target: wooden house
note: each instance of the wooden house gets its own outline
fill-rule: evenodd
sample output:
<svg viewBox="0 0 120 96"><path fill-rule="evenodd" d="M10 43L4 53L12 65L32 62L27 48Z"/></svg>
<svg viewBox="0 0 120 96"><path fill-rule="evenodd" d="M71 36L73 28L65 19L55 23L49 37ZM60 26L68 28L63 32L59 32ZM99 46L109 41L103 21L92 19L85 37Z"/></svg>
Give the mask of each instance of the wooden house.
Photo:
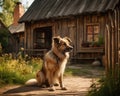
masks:
<svg viewBox="0 0 120 96"><path fill-rule="evenodd" d="M74 49L71 55L75 60L79 60L84 59L85 61L91 59L100 58L102 59L103 57L107 59L103 60L107 63L114 59L112 62L114 63L118 62L118 48L119 38L118 34L120 29L119 30L120 24L119 26L120 19L120 15L119 17L120 12L119 10L120 0L35 0L26 12L20 19L19 22L21 23L25 22L25 33L24 46L27 53L31 55L38 55L42 54L40 52L44 53L51 48L52 37L60 35L62 37L66 36L70 37L73 42L74 46Z"/></svg>

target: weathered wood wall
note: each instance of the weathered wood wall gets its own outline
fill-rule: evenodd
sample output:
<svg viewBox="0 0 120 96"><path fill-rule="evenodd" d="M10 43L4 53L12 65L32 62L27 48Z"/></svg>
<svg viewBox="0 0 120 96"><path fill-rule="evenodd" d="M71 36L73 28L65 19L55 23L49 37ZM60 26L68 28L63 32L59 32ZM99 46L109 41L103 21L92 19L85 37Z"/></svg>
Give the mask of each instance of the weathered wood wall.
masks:
<svg viewBox="0 0 120 96"><path fill-rule="evenodd" d="M105 49L106 55L106 62L107 60L106 65L106 70L108 71L112 71L113 74L115 74L120 65L119 66L120 62L119 57L120 41L120 33L119 35L120 31L120 8L117 8L113 11L108 13L107 17L106 15L107 20L106 27L106 40L105 38L106 42L106 51Z"/></svg>
<svg viewBox="0 0 120 96"><path fill-rule="evenodd" d="M73 56L75 56L77 52L80 52L81 46L82 41L85 41L87 37L86 36L86 25L89 24L94 23L98 23L100 26L100 34L102 34L104 38L105 29L105 25L106 19L105 21L105 16L104 14L102 15L95 15L81 16L67 19L59 20L55 20L55 32L56 34L54 35L59 35L65 37L63 36L67 36L70 37L73 42L74 46L74 49Z"/></svg>
<svg viewBox="0 0 120 96"><path fill-rule="evenodd" d="M32 49L33 47L33 36L34 32L33 32L35 28L45 27L50 26L52 26L53 36L55 36L59 35L63 37L66 36L70 37L73 42L74 48L74 50L72 54L73 56L77 54L76 53L80 51L82 41L86 39L86 24L97 23L101 24L100 25L100 32L104 37L105 31L105 21L106 21L104 13L103 15L97 14L93 14L95 15L85 15L73 17L66 18L62 19L48 20L34 22L28 23L25 24L26 29L25 36L25 49Z"/></svg>

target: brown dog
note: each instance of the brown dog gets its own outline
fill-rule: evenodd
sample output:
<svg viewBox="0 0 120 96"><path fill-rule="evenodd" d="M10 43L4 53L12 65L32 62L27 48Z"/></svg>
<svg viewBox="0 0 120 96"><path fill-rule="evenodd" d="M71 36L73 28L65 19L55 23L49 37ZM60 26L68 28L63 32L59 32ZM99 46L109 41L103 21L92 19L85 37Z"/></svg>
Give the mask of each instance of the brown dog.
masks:
<svg viewBox="0 0 120 96"><path fill-rule="evenodd" d="M50 87L50 91L54 91L55 89L54 84L57 82L55 81L59 81L60 86L62 90L66 90L66 88L63 84L63 75L66 65L67 62L69 57L69 52L74 48L70 45L71 41L68 37L66 37L62 38L58 36L59 37L54 37L53 39L52 46L51 50L47 53L46 54L44 59L44 63L43 67L41 71L44 73L46 81L48 81Z"/></svg>
<svg viewBox="0 0 120 96"><path fill-rule="evenodd" d="M71 41L70 38L66 37L62 38L59 36L55 37L53 37L52 46L51 50L47 52L44 59L44 63L42 67L42 70L38 71L36 75L36 80L38 81L36 81L40 87L41 86L46 85L50 87L50 91L54 91L55 89L54 85L57 81L58 84L58 81L62 90L66 90L66 88L63 84L63 75L67 62L69 58L69 55L70 51L74 48L70 45ZM26 83L30 84L30 82L28 82Z"/></svg>

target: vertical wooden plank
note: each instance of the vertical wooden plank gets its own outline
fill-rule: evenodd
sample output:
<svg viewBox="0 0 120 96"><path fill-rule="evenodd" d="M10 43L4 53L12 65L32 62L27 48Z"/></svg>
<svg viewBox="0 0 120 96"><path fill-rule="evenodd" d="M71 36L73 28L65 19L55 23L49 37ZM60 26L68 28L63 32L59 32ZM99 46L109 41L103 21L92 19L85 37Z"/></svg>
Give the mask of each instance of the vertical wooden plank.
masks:
<svg viewBox="0 0 120 96"><path fill-rule="evenodd" d="M80 50L82 46L81 45L83 40L83 36L84 30L83 32L84 28L84 16L81 16L77 18L77 22L76 27L77 25L76 29L77 27L76 31L77 29L76 33L77 31L76 35L77 37L76 41L77 39L77 50L75 51L79 52L79 50Z"/></svg>
<svg viewBox="0 0 120 96"><path fill-rule="evenodd" d="M106 24L105 23L105 16L102 15L100 16L99 17L100 29L100 34L102 34L104 36L105 33L104 32Z"/></svg>
<svg viewBox="0 0 120 96"><path fill-rule="evenodd" d="M55 36L56 33L55 28L55 22L53 21L51 21L52 33L52 37Z"/></svg>
<svg viewBox="0 0 120 96"><path fill-rule="evenodd" d="M68 36L68 31L67 20L65 19L61 21L61 34L62 32L61 36L63 37Z"/></svg>
<svg viewBox="0 0 120 96"><path fill-rule="evenodd" d="M107 29L106 34L106 41L105 45L106 51L105 50L106 54L105 52L107 61L106 69L106 72L108 72L109 68L110 61L110 57L109 50L110 52L109 46L110 48L109 43L109 38L110 40L109 35L109 27L107 23L106 25L106 31Z"/></svg>
<svg viewBox="0 0 120 96"><path fill-rule="evenodd" d="M118 8L118 65L120 69L120 12Z"/></svg>
<svg viewBox="0 0 120 96"><path fill-rule="evenodd" d="M61 36L62 36L62 25L61 27L62 23L61 25L61 20L59 20L58 23L58 35Z"/></svg>
<svg viewBox="0 0 120 96"><path fill-rule="evenodd" d="M27 25L29 24L25 23L25 27L24 36L24 49L28 48L27 47L27 35L28 29Z"/></svg>
<svg viewBox="0 0 120 96"><path fill-rule="evenodd" d="M118 19L119 21L118 17L119 19L118 15L119 9L117 7L116 12L116 17L115 15L116 21L116 38L117 36L116 41L117 41L116 44L116 70L115 68L116 72L116 76L119 77L119 45L118 47L119 43L119 39L117 38L119 38L119 34L118 27L119 22Z"/></svg>
<svg viewBox="0 0 120 96"><path fill-rule="evenodd" d="M105 44L105 52L104 50L105 54L104 52L105 56L103 56L103 63L105 67L106 72L108 67L107 64L108 66L108 57L107 59L108 55L108 34L107 23L106 26L104 34ZM106 19L106 16L105 17Z"/></svg>
<svg viewBox="0 0 120 96"><path fill-rule="evenodd" d="M76 40L77 39L76 34L76 29L77 31L76 26L76 19L69 19L68 24L68 26L69 36L72 41L74 46L73 53L72 55L74 56L76 53L76 49L77 45Z"/></svg>
<svg viewBox="0 0 120 96"><path fill-rule="evenodd" d="M118 28L118 24L117 20L118 22L117 15L117 9L114 11L115 15L115 21L114 19L115 25L115 42L116 40L115 45L115 64L118 63L118 33L117 26Z"/></svg>
<svg viewBox="0 0 120 96"><path fill-rule="evenodd" d="M83 36L83 42L86 41L86 35L87 37L86 31L87 19L86 15L85 17L84 15L84 23Z"/></svg>
<svg viewBox="0 0 120 96"><path fill-rule="evenodd" d="M80 42L81 39L79 39L80 37L79 38L80 34L80 30L79 27L80 29L79 25L80 23L79 22L79 18L76 18L76 52L80 51L79 50L79 46L81 45Z"/></svg>
<svg viewBox="0 0 120 96"><path fill-rule="evenodd" d="M29 24L29 27L27 33L27 41L26 39L27 43L26 41L27 45L27 49L30 49L30 36L31 28L31 24Z"/></svg>
<svg viewBox="0 0 120 96"><path fill-rule="evenodd" d="M111 45L112 49L112 51L111 49L112 53L111 55L112 57L112 63L111 61L112 65L111 63L112 67L112 71L114 76L115 70L115 27L114 22L115 18L114 20L114 15L110 14L110 18L112 30L111 34L112 32L111 36L112 35L111 39L112 37L112 47Z"/></svg>
<svg viewBox="0 0 120 96"><path fill-rule="evenodd" d="M30 48L33 49L33 45L34 47L33 42L33 27L31 27L30 38L31 38L30 43Z"/></svg>
<svg viewBox="0 0 120 96"><path fill-rule="evenodd" d="M30 25L29 38L28 37L29 45L29 49L33 49L30 47L32 47L31 42L32 44L32 32L33 28L32 30L32 24Z"/></svg>
<svg viewBox="0 0 120 96"><path fill-rule="evenodd" d="M55 22L55 36L58 36L59 28L59 24L57 20Z"/></svg>
<svg viewBox="0 0 120 96"><path fill-rule="evenodd" d="M79 23L81 24L79 24L80 30L79 29L80 33L79 31L80 35L77 35L80 37L78 37L80 41L80 45L79 45L81 48L81 45L84 39L83 36L84 38L84 16L81 16L80 19Z"/></svg>
<svg viewBox="0 0 120 96"><path fill-rule="evenodd" d="M81 36L80 31L81 33L80 28L80 18L77 18L77 22L76 27L77 28L76 31L76 36L77 40L76 38L77 42L77 46L76 44L77 48L76 47L77 50L76 51L78 52L80 48L81 44L81 41L80 34Z"/></svg>
<svg viewBox="0 0 120 96"><path fill-rule="evenodd" d="M117 32L117 58L118 56L117 61L118 65L119 63L119 31L120 33L119 28L119 17L120 19L119 13L119 9L117 7L117 30L116 28Z"/></svg>

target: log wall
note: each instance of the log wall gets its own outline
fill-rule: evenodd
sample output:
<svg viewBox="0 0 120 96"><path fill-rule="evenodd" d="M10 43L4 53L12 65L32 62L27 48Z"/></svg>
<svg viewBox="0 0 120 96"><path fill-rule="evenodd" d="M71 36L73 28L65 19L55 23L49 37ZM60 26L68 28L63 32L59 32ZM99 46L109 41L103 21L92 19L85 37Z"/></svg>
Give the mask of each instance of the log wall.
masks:
<svg viewBox="0 0 120 96"><path fill-rule="evenodd" d="M106 51L105 49L106 55L106 62L107 60L106 64L106 68L107 72L111 70L112 70L113 76L116 72L117 68L119 68L120 64L119 66L120 62L119 58L120 46L120 33L119 35L120 31L120 12L119 8L117 8L111 12L108 12L108 15L106 16L107 20L106 27L106 35L105 33L106 37L105 39L106 41Z"/></svg>
<svg viewBox="0 0 120 96"><path fill-rule="evenodd" d="M84 15L72 17L58 19L54 19L38 21L34 22L26 23L25 25L26 29L25 36L25 49L33 49L33 38L34 30L35 28L46 27L51 26L52 28L52 34L53 36L57 36L59 35L63 37L66 36L71 37L69 38L73 41L74 49L72 53L72 56L74 56L79 52L80 52L82 46L81 45L83 40L86 40L87 36L86 38L86 26L87 24L96 23L100 25L100 34L102 34L105 40L105 45L106 43L105 50L105 57L107 58L106 62L109 63L111 59L110 55L111 55L110 51L112 50L107 47L110 47L111 49L111 45L110 42L112 41L108 39L112 37L111 36L108 32L110 29L105 26L110 23L108 19L108 15L104 14L87 14L89 15ZM114 34L113 35L114 37ZM117 34L116 35L117 37Z"/></svg>

